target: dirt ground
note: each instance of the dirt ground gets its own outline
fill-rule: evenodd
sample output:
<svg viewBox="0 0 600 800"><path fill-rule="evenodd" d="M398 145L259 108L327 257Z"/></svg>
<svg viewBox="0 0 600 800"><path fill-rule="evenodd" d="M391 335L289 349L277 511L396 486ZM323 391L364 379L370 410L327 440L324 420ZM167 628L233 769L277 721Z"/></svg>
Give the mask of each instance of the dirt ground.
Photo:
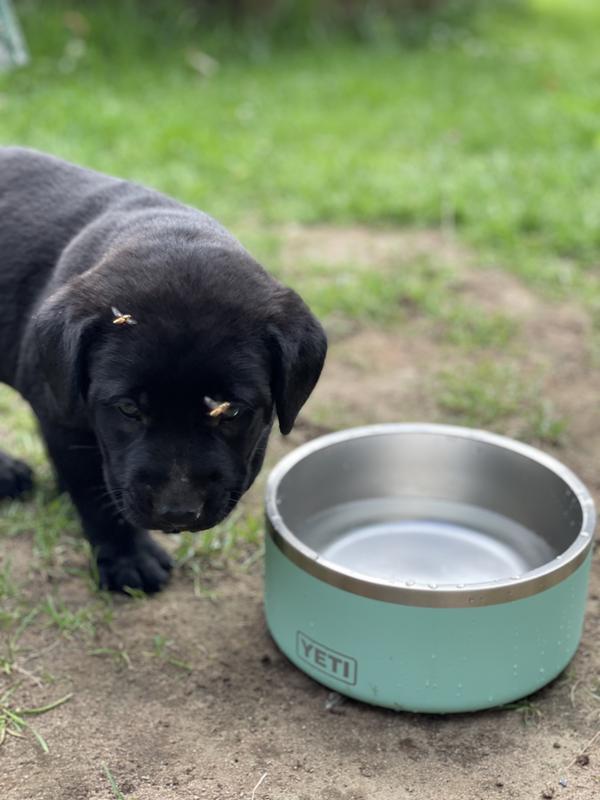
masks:
<svg viewBox="0 0 600 800"><path fill-rule="evenodd" d="M107 765L124 795L139 800L399 800L452 800L557 798L587 800L600 797L600 718L600 559L596 553L583 641L572 664L555 682L515 708L446 717L393 712L346 700L332 706L330 692L293 667L271 642L262 613L262 571L259 559L249 567L208 568L202 580L212 593L196 598L190 579L178 571L164 593L148 601L120 599L110 626L97 626L95 638L57 636L55 628L25 636L20 702L37 706L72 691L71 701L34 721L51 748L45 756L31 738L8 741L0 750L0 796L4 800L107 800L115 796L102 766ZM461 265L461 299L515 317L520 323L519 341L508 357L518 360L526 374L543 374L543 389L569 421L563 446L549 449L578 472L600 501L600 377L588 317L576 304L546 302L507 273L473 266L468 255L442 234L372 234L362 228L340 233L323 227L304 233L289 229L287 258L309 257L311 249L332 263L351 254L384 261L400 251L407 259L422 251ZM274 436L269 456L270 465L289 449L325 430L379 421L423 420L448 421L435 402L438 370L463 367L481 355L448 347L438 322L416 317L413 323L391 330L362 328L334 337L325 373L298 426L286 442ZM60 575L62 597L71 604L90 602L89 587L80 576ZM26 579L31 556L31 540L22 535L10 542L12 564ZM45 595L51 587L30 574L31 591ZM264 478L246 502L248 506L259 506ZM157 634L168 640L168 658L153 645ZM127 658L92 653L102 649L125 650ZM73 554L72 566L83 566L82 554ZM509 420L502 431L512 433Z"/></svg>

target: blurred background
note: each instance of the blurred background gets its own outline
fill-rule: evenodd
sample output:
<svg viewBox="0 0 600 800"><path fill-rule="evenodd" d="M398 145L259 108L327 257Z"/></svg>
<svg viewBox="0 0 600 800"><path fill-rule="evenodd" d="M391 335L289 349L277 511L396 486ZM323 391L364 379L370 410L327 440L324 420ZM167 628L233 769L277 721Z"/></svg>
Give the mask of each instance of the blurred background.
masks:
<svg viewBox="0 0 600 800"><path fill-rule="evenodd" d="M0 142L30 145L101 170L144 181L206 210L234 227L252 217L259 223L289 221L456 227L471 243L494 252L507 266L544 283L567 282L597 261L600 241L600 195L595 184L600 162L600 5L594 0L325 0L140 0L73 2L18 0L14 4L32 58L29 66L0 75Z"/></svg>

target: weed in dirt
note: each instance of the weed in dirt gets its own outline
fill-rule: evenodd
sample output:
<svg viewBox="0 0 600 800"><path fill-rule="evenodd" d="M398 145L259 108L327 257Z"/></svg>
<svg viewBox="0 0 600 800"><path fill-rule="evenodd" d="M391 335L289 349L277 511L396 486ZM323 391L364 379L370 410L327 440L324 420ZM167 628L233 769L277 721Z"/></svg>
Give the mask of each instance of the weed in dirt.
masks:
<svg viewBox="0 0 600 800"><path fill-rule="evenodd" d="M34 551L44 566L52 566L62 563L66 553L81 551L83 546L83 540L78 531L79 524L70 500L65 496L59 496L48 502L39 503L36 509L39 516L34 528Z"/></svg>
<svg viewBox="0 0 600 800"><path fill-rule="evenodd" d="M90 605L74 609L69 608L63 599L57 596L48 595L40 606L41 611L47 618L48 624L56 626L64 635L69 636L76 633L82 633L90 637L94 635L97 619L94 606Z"/></svg>
<svg viewBox="0 0 600 800"><path fill-rule="evenodd" d="M283 275L284 279L291 279L318 315L326 319L334 314L358 320L391 323L409 318L417 313L438 317L442 301L454 279L454 272L422 258L410 264L391 264L384 268L374 269L372 265L348 264L325 264L303 263L300 270Z"/></svg>
<svg viewBox="0 0 600 800"><path fill-rule="evenodd" d="M447 339L453 344L469 348L506 348L514 338L518 330L517 322L504 314L498 312L491 313L472 305L455 304L446 310L442 316L443 321L447 330Z"/></svg>
<svg viewBox="0 0 600 800"><path fill-rule="evenodd" d="M461 288L456 272L445 265L434 263L431 259L421 258L406 264L390 264L376 269L371 265L348 264L342 265L304 263L280 275L284 279L291 280L307 301L324 320L346 318L385 325L408 322L416 316L422 316L440 323L448 340L453 344L467 348L504 347L510 343L518 329L516 321L501 313L491 313L472 304L465 304L456 293Z"/></svg>
<svg viewBox="0 0 600 800"><path fill-rule="evenodd" d="M106 764L102 764L103 771L107 778L114 796L118 800L127 800L121 791L115 779L110 770ZM134 798L130 798L130 800L134 800Z"/></svg>
<svg viewBox="0 0 600 800"><path fill-rule="evenodd" d="M10 702L17 687L17 684L4 692L0 698L0 746L5 742L7 736L22 738L27 731L32 734L43 752L48 754L49 748L45 740L28 720L27 717L45 714L68 702L73 694L68 694L63 697L44 706L33 708L24 708L14 707Z"/></svg>
<svg viewBox="0 0 600 800"><path fill-rule="evenodd" d="M15 596L17 592L17 587L12 578L11 571L11 563L8 559L0 565L0 601L4 601ZM2 619L0 615L0 624Z"/></svg>
<svg viewBox="0 0 600 800"><path fill-rule="evenodd" d="M544 715L538 704L526 698L525 699L504 705L502 708L508 710L514 711L520 714L523 724L527 726L538 723Z"/></svg>
<svg viewBox="0 0 600 800"><path fill-rule="evenodd" d="M149 598L148 594L141 589L136 587L125 586L122 591L127 595L133 600L139 602L146 602Z"/></svg>
<svg viewBox="0 0 600 800"><path fill-rule="evenodd" d="M522 387L515 370L507 366L484 361L476 366L441 372L440 379L441 391L438 397L439 406L450 414L457 420L464 424L485 427L514 414L519 411L522 397Z"/></svg>
<svg viewBox="0 0 600 800"><path fill-rule="evenodd" d="M486 428L492 427L524 439L553 445L562 444L567 429L567 421L556 414L551 403L541 398L542 394L538 381L532 381L530 376L525 377L514 365L487 361L451 370L444 370L439 376L438 406L451 415L452 421L469 426Z"/></svg>
<svg viewBox="0 0 600 800"><path fill-rule="evenodd" d="M27 502L13 501L2 505L2 512L0 516L0 537L13 538L24 536L31 536L33 540L33 550L38 566L43 569L60 566L74 552L82 552L85 543L79 533L79 524L70 500L65 496L58 497L54 488L41 485Z"/></svg>
<svg viewBox="0 0 600 800"><path fill-rule="evenodd" d="M37 617L40 611L39 607L27 608L26 604L21 602L14 608L8 610L0 616L0 624L9 631L3 638L2 647L0 654L0 672L9 676L14 672L24 672L17 664L20 649L19 642L21 636Z"/></svg>
<svg viewBox="0 0 600 800"><path fill-rule="evenodd" d="M235 561L244 565L251 559L261 543L262 533L262 519L252 514L245 513L243 507L239 508L224 522L210 530L199 534L194 534L187 532L178 535L179 540L174 555L177 568L193 579L195 594L199 597L211 596L202 584L202 573L208 561L212 568L225 568L228 563Z"/></svg>
<svg viewBox="0 0 600 800"><path fill-rule="evenodd" d="M565 418L557 415L552 403L541 399L531 410L529 416L529 424L530 438L545 443L556 446L563 446L568 424Z"/></svg>
<svg viewBox="0 0 600 800"><path fill-rule="evenodd" d="M124 667L131 670L133 667L131 659L128 653L122 647L112 648L107 647L103 648L98 648L89 651L89 656L110 657L117 666Z"/></svg>
<svg viewBox="0 0 600 800"><path fill-rule="evenodd" d="M170 664L187 672L193 671L193 667L188 663L177 657L173 652L173 642L169 640L162 634L157 634L153 637L152 644L152 651L144 653L151 657L155 658L164 663Z"/></svg>

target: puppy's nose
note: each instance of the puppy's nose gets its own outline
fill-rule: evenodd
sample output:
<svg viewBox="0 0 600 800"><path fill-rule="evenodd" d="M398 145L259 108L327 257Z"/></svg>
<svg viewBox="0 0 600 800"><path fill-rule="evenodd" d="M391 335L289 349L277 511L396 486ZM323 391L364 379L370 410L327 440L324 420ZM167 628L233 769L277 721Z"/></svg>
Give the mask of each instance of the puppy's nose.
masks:
<svg viewBox="0 0 600 800"><path fill-rule="evenodd" d="M194 508L163 504L157 508L157 513L165 530L175 530L173 529L183 530L196 526L202 514L203 508L202 504Z"/></svg>

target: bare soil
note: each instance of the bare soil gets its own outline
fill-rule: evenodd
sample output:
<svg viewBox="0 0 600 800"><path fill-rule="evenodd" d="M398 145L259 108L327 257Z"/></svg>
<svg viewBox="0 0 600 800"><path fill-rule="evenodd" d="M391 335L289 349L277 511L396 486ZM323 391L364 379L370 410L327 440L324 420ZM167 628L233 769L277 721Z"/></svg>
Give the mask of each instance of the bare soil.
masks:
<svg viewBox="0 0 600 800"><path fill-rule="evenodd" d="M108 800L114 795L101 765L108 765L124 796L144 800L405 800L536 799L544 796L590 800L600 798L600 738L592 739L600 729L600 559L596 553L583 642L574 660L563 676L516 708L445 717L392 712L346 700L332 706L330 692L293 667L271 642L263 617L261 564L206 567L202 583L214 594L195 598L190 578L178 572L164 593L146 602L119 598L111 625L97 627L95 638L59 636L53 628L22 638L28 653L21 665L20 703L37 706L72 691L70 702L34 720L51 751L45 756L32 739L12 739L0 748L0 794L4 800ZM375 263L396 252L413 254L416 248L461 263L463 299L514 316L521 324L520 343L511 355L487 353L487 357L515 358L527 374L543 375L543 390L569 422L565 443L553 452L579 473L600 501L600 417L600 369L595 362L589 319L576 304L546 302L513 277L498 270L478 268L460 246L439 234L384 234L356 228L347 231L323 228L289 232L290 259L314 249L334 260L349 252ZM438 324L421 319L393 330L364 329L333 342L324 376L289 440L274 436L269 457L270 465L287 450L325 430L380 421L445 420L434 399L438 370L462 367L478 355L448 347ZM60 592L70 605L90 603L90 588L80 576L60 573ZM26 577L31 564L31 539L21 536L9 542L14 568ZM52 575L33 573L28 576L30 591L44 597L52 588ZM246 502L248 507L260 506L263 478ZM128 658L91 654L101 648L123 649ZM166 653L157 654L153 642L157 634L169 641ZM70 565L83 568L83 555L74 553Z"/></svg>

